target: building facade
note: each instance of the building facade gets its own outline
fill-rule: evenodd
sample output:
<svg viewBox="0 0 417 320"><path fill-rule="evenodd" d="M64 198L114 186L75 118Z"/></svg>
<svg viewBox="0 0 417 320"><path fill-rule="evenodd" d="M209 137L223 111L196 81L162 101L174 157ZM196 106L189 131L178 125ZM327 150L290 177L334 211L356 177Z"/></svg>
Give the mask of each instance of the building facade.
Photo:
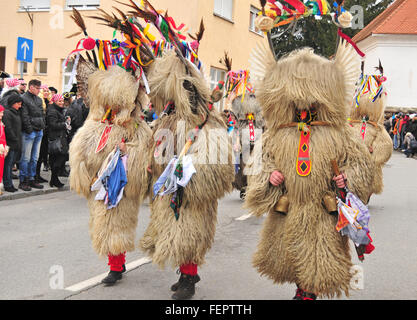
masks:
<svg viewBox="0 0 417 320"><path fill-rule="evenodd" d="M417 0L396 0L353 38L361 50L366 54L364 72L367 74L375 74L378 72L374 68L378 66L380 60L384 69L384 74L387 78L385 85L388 93L387 100L387 107L390 109L410 109L412 110L417 108L417 64L415 63L417 56Z"/></svg>
<svg viewBox="0 0 417 320"><path fill-rule="evenodd" d="M65 38L79 30L70 17L72 13L72 7L76 7L84 18L89 36L99 39L111 39L113 35L113 29L98 24L97 21L88 17L98 15L97 7L111 13L114 5L125 12L130 9L112 0L13 0L11 1L2 1L0 16L2 35L0 39L0 68L15 77L23 76L26 81L36 78L49 86L54 86L61 92L69 90L72 86L69 82L71 70L71 65L63 70L62 64L67 55L74 49L81 35L69 39ZM259 0L150 0L153 6L162 10L168 10L168 14L173 17L177 25L183 23L189 28L188 33L195 34L198 30L202 18L205 26L205 32L199 48L199 56L204 66L204 71L212 87L225 77L225 68L219 61L226 51L232 59L234 69L247 69L249 56L252 49L258 41L267 41L265 36L256 30L254 24L254 19L259 9ZM18 36L33 40L33 59L31 63L22 63L17 60L17 54ZM128 0L123 1L128 4Z"/></svg>

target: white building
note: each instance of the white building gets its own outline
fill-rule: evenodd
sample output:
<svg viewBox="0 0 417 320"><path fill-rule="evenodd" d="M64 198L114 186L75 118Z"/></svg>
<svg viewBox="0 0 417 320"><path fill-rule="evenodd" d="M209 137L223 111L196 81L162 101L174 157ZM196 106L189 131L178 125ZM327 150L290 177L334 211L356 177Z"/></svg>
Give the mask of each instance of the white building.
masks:
<svg viewBox="0 0 417 320"><path fill-rule="evenodd" d="M375 68L381 61L387 81L384 83L388 92L387 107L404 109L417 108L417 0L395 0L395 2L379 15L354 37L353 39L361 50L365 53L365 66L364 70L365 74L380 74Z"/></svg>

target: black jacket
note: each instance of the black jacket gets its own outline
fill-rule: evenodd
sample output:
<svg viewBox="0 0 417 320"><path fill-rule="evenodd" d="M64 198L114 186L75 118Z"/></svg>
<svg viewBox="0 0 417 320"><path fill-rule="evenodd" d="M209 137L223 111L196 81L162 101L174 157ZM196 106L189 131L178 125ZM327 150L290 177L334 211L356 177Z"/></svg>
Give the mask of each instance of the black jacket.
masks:
<svg viewBox="0 0 417 320"><path fill-rule="evenodd" d="M416 139L417 139L417 120L415 121L410 120L409 124L407 128L407 132L411 132Z"/></svg>
<svg viewBox="0 0 417 320"><path fill-rule="evenodd" d="M65 108L60 108L59 106L55 104L50 104L47 109L47 113L46 117L48 126L48 139L50 140L54 140L59 137L66 137L67 133L66 127L65 123L66 119L63 112Z"/></svg>
<svg viewBox="0 0 417 320"><path fill-rule="evenodd" d="M22 130L29 134L34 131L39 131L45 129L45 122L43 112L43 105L41 97L36 96L29 92L25 92L22 96L23 100L21 111L22 111Z"/></svg>
<svg viewBox="0 0 417 320"><path fill-rule="evenodd" d="M13 108L6 106L3 117L3 122L5 126L5 132L7 143L11 150L15 151L20 152L22 147L22 125L20 113L19 111Z"/></svg>
<svg viewBox="0 0 417 320"><path fill-rule="evenodd" d="M71 118L71 126L74 132L75 132L81 127L82 127L88 115L88 110L85 105L82 98L81 98L74 100L68 108L66 114L66 116L70 116Z"/></svg>

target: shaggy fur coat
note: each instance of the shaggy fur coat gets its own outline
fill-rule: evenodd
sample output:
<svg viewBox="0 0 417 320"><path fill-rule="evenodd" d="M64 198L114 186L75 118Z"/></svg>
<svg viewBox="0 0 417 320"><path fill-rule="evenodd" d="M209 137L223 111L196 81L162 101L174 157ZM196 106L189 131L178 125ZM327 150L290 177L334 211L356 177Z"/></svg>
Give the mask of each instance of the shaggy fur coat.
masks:
<svg viewBox="0 0 417 320"><path fill-rule="evenodd" d="M235 176L234 186L236 189L245 191L247 184L247 177L245 167L249 158L243 157L242 153L246 153L247 156L252 153L253 147L249 141L249 122L247 118L248 114L252 113L254 118L255 140L260 136L259 132L262 132L264 125L264 121L262 115L262 111L260 106L254 95L247 93L242 102L242 96L239 96L234 99L232 103L232 110L237 118L237 125L239 129L239 140L240 146L239 165L239 169Z"/></svg>
<svg viewBox="0 0 417 320"><path fill-rule="evenodd" d="M365 144L371 154L371 157L374 163L375 177L371 194L373 193L380 194L383 190L383 167L390 158L393 151L393 145L392 140L385 128L383 124L385 106L386 104L386 93L384 89L380 98L378 98L374 103L369 97L369 93L362 96L358 107L354 107L350 115L351 120L356 120L361 121L363 117L368 116L369 120L374 124L368 123L366 127L365 138L362 140L361 131L362 123L356 121L352 123L356 135L358 135Z"/></svg>
<svg viewBox="0 0 417 320"><path fill-rule="evenodd" d="M330 160L335 159L341 171L347 174L347 187L363 200L367 199L369 189L373 181L373 172L369 154L364 145L350 135L347 120L350 100L353 95L355 81L359 74L360 62L355 59L355 53L341 43L335 59L330 61L313 53L311 49L297 50L276 62L267 49L259 49L252 60L251 75L255 75L255 87L267 128L262 137L262 153L258 164L261 168L261 174L249 176L245 205L256 217L267 213L253 263L259 273L268 277L276 283L297 283L303 290L330 297L348 294L351 277L350 270L352 266L348 237L342 237L336 229L337 217L329 214L321 202L326 194L335 196L335 187L332 181L333 174ZM296 173L296 162L300 132L297 127L280 128L281 125L293 122L297 111L307 110L313 105L317 111L317 120L328 122L329 126L312 126L310 138L310 157L312 165L311 173L303 178ZM289 209L286 215L275 212L274 208L280 198L285 193L289 199ZM279 170L285 177L284 182L277 187L268 182L273 170Z"/></svg>
<svg viewBox="0 0 417 320"><path fill-rule="evenodd" d="M151 204L151 220L139 245L152 259L154 263L163 268L167 265L177 268L181 265L191 263L199 265L204 264L206 252L210 249L214 238L217 219L217 201L232 190L232 184L234 172L230 153L231 147L227 136L225 123L218 112L212 110L209 115L208 120L189 150L187 154L193 157L193 162L196 172L184 189L183 203L177 221L170 205L172 193L163 197L157 196ZM150 160L152 172L152 183L156 182L171 158L181 152L189 132L204 121L206 113L200 106L193 105L190 92L184 89L184 80L195 86L199 94L205 101L209 101L210 92L204 78L192 65L187 63L190 74L186 74L184 62L179 59L174 52L167 51L164 56L155 60L150 69L148 77L151 90L150 99L159 116L167 102L172 101L175 105L175 109L171 114L163 116L156 120L153 130L153 145L150 150ZM217 159L209 158L217 151ZM216 132L220 135L220 139L216 138ZM161 140L161 144L156 143Z"/></svg>
<svg viewBox="0 0 417 320"><path fill-rule="evenodd" d="M116 256L126 251L133 251L135 247L135 238L140 204L147 195L149 186L149 175L146 169L148 165L146 153L152 134L150 129L140 116L141 108L136 106L146 99L142 90L138 88L138 84L134 77L118 66L113 66L107 71L97 71L89 77L88 90L90 105L89 115L83 126L76 133L70 145L69 160L71 169L70 176L70 185L72 189L87 199L90 212L89 230L94 250L103 257L109 254ZM121 142L123 137L126 141L128 159L127 164L127 183L125 187L123 197L116 207L108 210L104 202L95 200L97 192L90 189L104 161L111 151ZM106 147L98 153L94 152L106 124L101 122L108 106L118 109Z"/></svg>

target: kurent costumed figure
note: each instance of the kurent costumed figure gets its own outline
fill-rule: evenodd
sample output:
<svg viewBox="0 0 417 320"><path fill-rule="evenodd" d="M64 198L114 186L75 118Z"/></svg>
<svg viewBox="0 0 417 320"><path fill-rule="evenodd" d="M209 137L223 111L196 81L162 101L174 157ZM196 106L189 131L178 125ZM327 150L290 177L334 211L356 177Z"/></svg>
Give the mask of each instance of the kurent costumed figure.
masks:
<svg viewBox="0 0 417 320"><path fill-rule="evenodd" d="M148 161L146 152L152 133L142 117L141 111L146 104L147 100L143 78L143 70L138 61L146 62L153 57L145 55L141 47L127 49L127 53L123 52L119 42L115 38L112 42L112 51L110 51L110 41L98 41L102 52L107 52L104 57L94 51L94 63L88 62L78 55L77 74L78 89L89 107L89 114L83 126L79 128L70 145L69 160L71 170L69 179L71 188L87 199L90 213L89 230L94 250L102 257L108 257L109 274L101 281L110 286L122 278L122 274L125 270L125 252L135 250L135 237L140 205L148 193L149 185ZM128 22L124 24L125 36L132 36L132 27ZM91 46L81 41L81 49L95 50L95 41ZM74 14L80 19L79 13L74 10ZM140 58L136 53L140 50ZM92 39L87 37L84 42ZM87 55L91 58L91 52Z"/></svg>
<svg viewBox="0 0 417 320"><path fill-rule="evenodd" d="M240 190L240 197L244 200L247 184L247 175L245 168L246 161L252 161L250 157L252 155L257 138L262 134L264 123L260 106L254 94L248 92L243 98L243 102L241 94L232 101L232 110L237 118L237 125L239 129L239 142L240 146L239 163L239 169L236 174L234 184L237 189Z"/></svg>
<svg viewBox="0 0 417 320"><path fill-rule="evenodd" d="M369 197L374 193L379 195L383 190L383 174L382 170L384 165L390 158L392 154L393 146L392 140L385 128L383 123L387 94L386 89L383 85L387 78L383 75L383 68L380 62L378 69L381 75L365 75L362 73L355 97L353 106L350 115L350 122L355 132L361 139L367 147L375 164L375 173L373 187L370 192Z"/></svg>
<svg viewBox="0 0 417 320"><path fill-rule="evenodd" d="M258 272L279 284L287 282L297 284L296 299L311 300L319 296L338 296L349 291L352 264L348 237L342 235L334 228L338 222L337 216L330 214L336 210L336 197L335 188L347 187L363 201L367 197L373 182L372 162L369 153L359 139L352 138L347 119L356 81L360 72L360 58L348 43L340 41L333 61L315 54L311 48L296 50L277 60L267 48L257 47L251 56L251 77L254 84L257 98L262 108L266 126L262 141L262 154L260 158L261 174L249 176L245 205L255 217L267 213L253 263ZM330 161L335 160L342 174L335 175Z"/></svg>
<svg viewBox="0 0 417 320"><path fill-rule="evenodd" d="M159 116L154 125L153 146L149 155L153 187L153 200L151 204L151 217L150 222L139 244L140 248L150 256L153 262L162 268L169 266L180 269L181 274L178 282L172 285L173 299L190 299L195 293L195 285L200 279L197 268L205 262L205 255L213 243L217 219L217 201L232 190L233 168L230 155L227 154L230 146L227 138L226 127L219 112L215 111L210 104L213 100L208 84L199 68L201 64L197 56L198 43L201 38L204 28L202 23L196 42L189 43L178 39L178 35L171 26L172 18L158 14L146 0L146 8L140 9L133 7L139 17L145 17L157 27L165 37L165 45L161 47L162 53L150 66L148 77L151 92L149 96L153 107ZM220 132L226 156L222 163L223 154L220 149L217 136ZM215 153L221 158L210 162L209 156Z"/></svg>
<svg viewBox="0 0 417 320"><path fill-rule="evenodd" d="M250 157L253 151L254 145L257 139L262 133L264 123L260 106L256 99L253 87L250 81L249 70L232 70L232 59L225 53L224 59L219 62L225 65L228 71L226 76L225 91L226 103L225 110L230 132L232 128L232 141L234 156L233 162L235 165L235 179L233 185L236 189L240 191L240 198L244 199L247 183L247 176L245 170L245 163L252 161Z"/></svg>

